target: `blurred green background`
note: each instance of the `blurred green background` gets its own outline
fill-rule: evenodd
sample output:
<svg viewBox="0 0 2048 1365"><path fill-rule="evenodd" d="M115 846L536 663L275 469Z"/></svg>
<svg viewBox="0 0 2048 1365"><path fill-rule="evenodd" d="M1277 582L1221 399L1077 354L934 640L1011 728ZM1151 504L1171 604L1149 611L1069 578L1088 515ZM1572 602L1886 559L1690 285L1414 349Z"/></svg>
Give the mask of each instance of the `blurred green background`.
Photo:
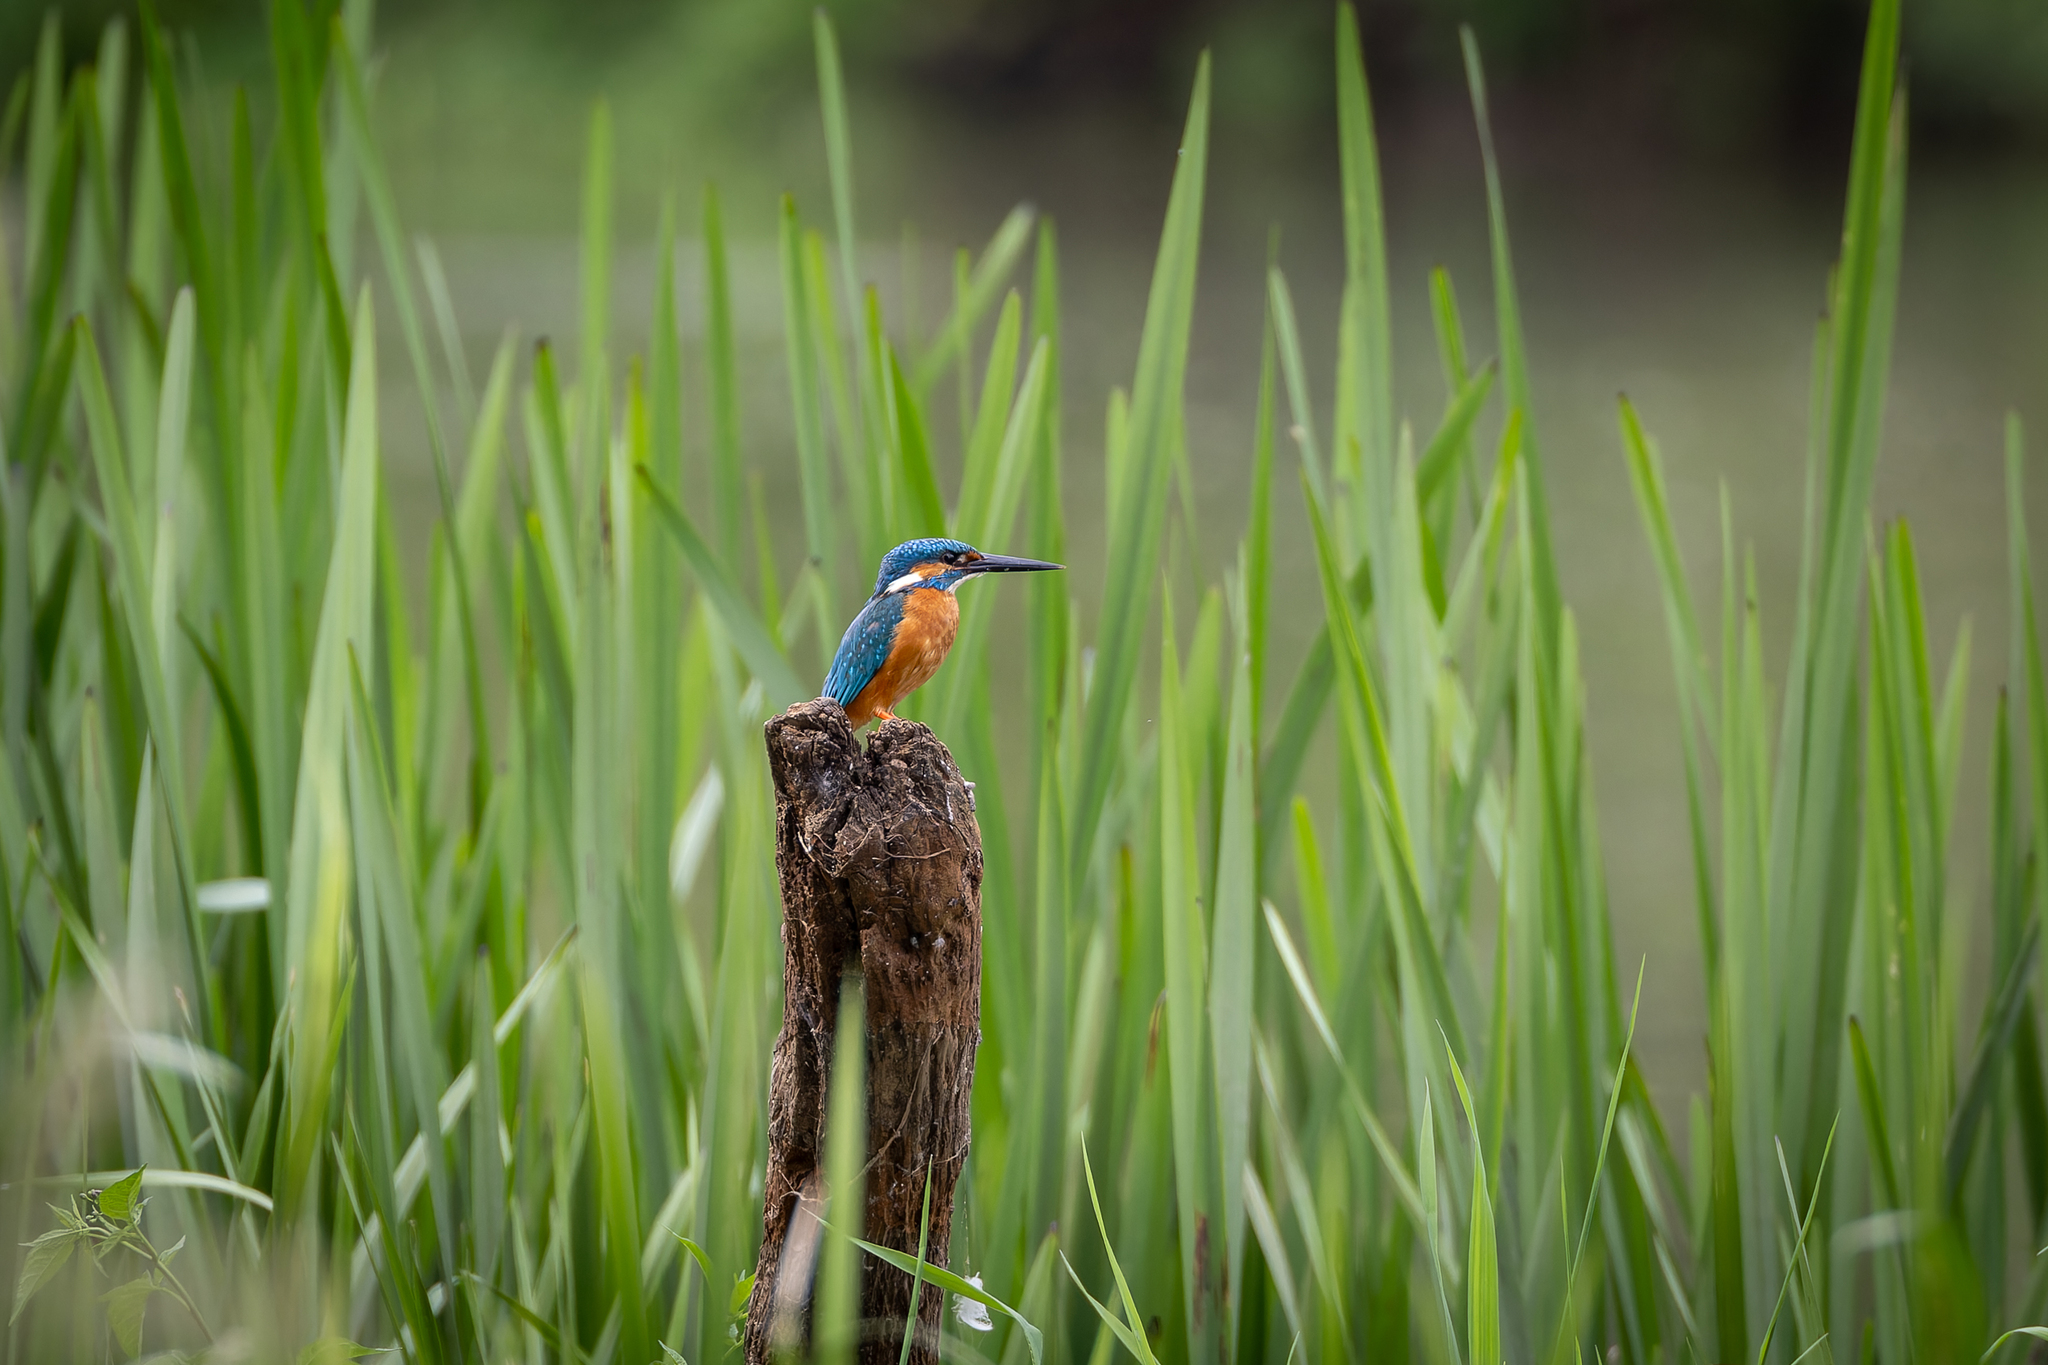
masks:
<svg viewBox="0 0 2048 1365"><path fill-rule="evenodd" d="M1812 328L1836 249L1864 6L1846 0L1378 0L1361 13L1384 167L1402 411L1427 428L1444 402L1427 321L1426 270L1449 265L1475 336L1491 331L1483 189L1456 41L1460 22L1474 25L1491 75L1566 596L1582 620L1590 729L1621 960L1649 956L1644 1048L1660 1098L1675 1102L1703 1086L1701 985L1687 883L1682 775L1660 608L1613 424L1613 395L1627 391L1663 440L1683 548L1703 594L1718 577L1720 488L1758 554L1767 652L1782 660L1795 581ZM1251 445L1265 262L1275 224L1325 403L1342 263L1327 0L842 0L829 6L846 47L866 263L901 326L929 329L945 309L955 247L979 244L1024 200L1058 220L1065 267L1069 487L1096 484L1105 395L1128 377L1195 52L1214 51L1217 120L1188 402L1204 575L1233 554ZM578 186L589 105L609 100L617 132L618 319L630 346L645 342L658 205L672 193L689 225L704 181L718 181L732 228L748 454L792 528L798 508L772 235L777 195L788 190L814 221L828 210L808 4L783 0L413 0L376 7L375 113L405 222L439 248L478 372L503 333L572 335L576 324ZM1914 515L1933 641L1944 656L1966 614L1979 626L1969 754L1982 756L1995 680L2005 676L2000 420L2009 406L2048 430L2048 6L2037 0L1942 0L1905 7L1914 154L1898 340L1876 507ZM269 99L264 6L249 0L164 0L207 89ZM423 539L435 502L410 376L396 343L385 348L389 488ZM1276 602L1276 664L1288 670L1322 616L1298 500L1282 498L1275 568L1281 590L1305 595L1297 613ZM31 58L43 5L12 0L0 8L0 82ZM67 54L83 61L115 0L59 5ZM1083 595L1101 581L1101 527L1076 518L1072 582ZM1959 846L1983 848L1982 772L1964 773ZM696 243L678 251L685 328L702 316Z"/></svg>

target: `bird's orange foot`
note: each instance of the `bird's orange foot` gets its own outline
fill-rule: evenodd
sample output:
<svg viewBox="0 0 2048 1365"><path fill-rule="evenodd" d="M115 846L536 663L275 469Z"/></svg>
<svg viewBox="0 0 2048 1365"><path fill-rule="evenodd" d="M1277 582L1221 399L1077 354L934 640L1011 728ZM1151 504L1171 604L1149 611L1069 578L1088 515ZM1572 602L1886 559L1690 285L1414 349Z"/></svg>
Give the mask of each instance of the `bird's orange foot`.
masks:
<svg viewBox="0 0 2048 1365"><path fill-rule="evenodd" d="M875 721L890 721L898 719L891 710L884 709L878 709L874 714Z"/></svg>

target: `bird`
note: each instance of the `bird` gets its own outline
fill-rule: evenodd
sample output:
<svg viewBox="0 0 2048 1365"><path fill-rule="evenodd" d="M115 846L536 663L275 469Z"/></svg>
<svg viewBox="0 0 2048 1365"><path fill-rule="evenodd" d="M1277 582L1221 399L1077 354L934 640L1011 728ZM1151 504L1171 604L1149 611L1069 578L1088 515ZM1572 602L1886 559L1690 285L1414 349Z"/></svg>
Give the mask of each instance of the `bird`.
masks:
<svg viewBox="0 0 2048 1365"><path fill-rule="evenodd" d="M986 554L955 538L920 538L901 543L882 556L873 593L846 630L825 680L824 694L839 703L856 732L871 721L895 719L893 708L934 675L954 642L960 620L956 589L971 578L984 573L1056 571L1065 566L1041 560Z"/></svg>

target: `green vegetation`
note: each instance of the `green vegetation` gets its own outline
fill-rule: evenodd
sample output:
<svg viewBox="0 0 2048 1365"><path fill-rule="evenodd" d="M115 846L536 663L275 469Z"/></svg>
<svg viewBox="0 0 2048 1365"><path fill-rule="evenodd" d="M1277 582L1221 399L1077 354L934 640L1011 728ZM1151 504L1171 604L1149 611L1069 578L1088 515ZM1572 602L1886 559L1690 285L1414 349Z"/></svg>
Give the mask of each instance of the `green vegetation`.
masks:
<svg viewBox="0 0 2048 1365"><path fill-rule="evenodd" d="M752 1266L779 954L762 718L809 693L880 550L917 532L1063 559L1059 274L1052 227L1016 216L961 273L952 316L922 347L893 334L858 261L854 158L830 25L816 27L833 196L823 232L784 203L779 253L803 530L768 535L741 410L719 201L705 197L706 340L685 369L669 208L647 356L612 351L612 127L602 106L589 120L581 334L569 348L504 342L480 388L468 371L437 258L404 236L370 130L359 6L326 27L273 0L274 90L202 108L163 32L119 28L67 83L48 42L0 137L24 207L0 309L6 476L0 546L0 1028L6 1040L0 1204L15 1295L3 1359L345 1360L363 1344L414 1360L720 1361ZM1782 678L1764 660L1753 573L1724 517L1719 641L1690 596L1654 446L1625 403L1620 434L1667 604L1694 852L1672 895L1696 903L1710 1007L1711 1082L1676 1141L1631 1055L1640 969L1614 958L1585 749L1576 624L1559 593L1500 182L1484 135L1498 337L1467 337L1448 278L1432 281L1447 403L1425 436L1394 420L1387 276L1371 109L1350 10L1335 31L1347 276L1333 392L1312 388L1284 275L1274 270L1237 568L1186 605L1183 415L1209 121L1207 61L1197 71L1132 384L1111 401L1102 470L1110 571L1092 633L1053 574L970 607L951 662L913 704L977 779L986 858L985 1014L972 1155L948 1270L925 1269L958 1360L1652 1361L1972 1360L2043 1311L2048 1158L2038 939L2048 833L2048 710L2011 432L2012 678L1995 717L1990 872L1949 840L1962 763L1967 634L1935 684L1909 532L1869 520L1899 265L1906 154L1894 0L1872 10L1841 255L1815 345L1805 561ZM438 508L429 547L401 546L380 456L379 346L395 341L421 392ZM1298 665L1268 650L1273 500L1293 496L1292 465L1311 519L1324 627ZM822 1259L820 1353L846 1357L854 1251L842 1219ZM1028 665L997 689L995 616L1022 608ZM1980 1011L1962 982L1971 937L1989 933L1994 977ZM1296 794L1317 745L1335 795L1319 810Z"/></svg>

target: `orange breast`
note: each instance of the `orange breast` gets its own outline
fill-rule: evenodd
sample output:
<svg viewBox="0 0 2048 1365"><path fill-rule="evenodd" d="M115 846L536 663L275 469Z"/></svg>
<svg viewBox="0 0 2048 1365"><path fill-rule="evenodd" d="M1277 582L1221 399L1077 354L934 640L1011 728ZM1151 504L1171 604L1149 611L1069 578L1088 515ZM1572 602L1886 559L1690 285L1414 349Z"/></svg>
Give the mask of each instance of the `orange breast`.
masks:
<svg viewBox="0 0 2048 1365"><path fill-rule="evenodd" d="M932 678L956 639L959 619L958 603L952 592L920 588L909 591L904 606L904 615L887 661L847 709L849 719L856 729L881 712L892 711L898 702Z"/></svg>

